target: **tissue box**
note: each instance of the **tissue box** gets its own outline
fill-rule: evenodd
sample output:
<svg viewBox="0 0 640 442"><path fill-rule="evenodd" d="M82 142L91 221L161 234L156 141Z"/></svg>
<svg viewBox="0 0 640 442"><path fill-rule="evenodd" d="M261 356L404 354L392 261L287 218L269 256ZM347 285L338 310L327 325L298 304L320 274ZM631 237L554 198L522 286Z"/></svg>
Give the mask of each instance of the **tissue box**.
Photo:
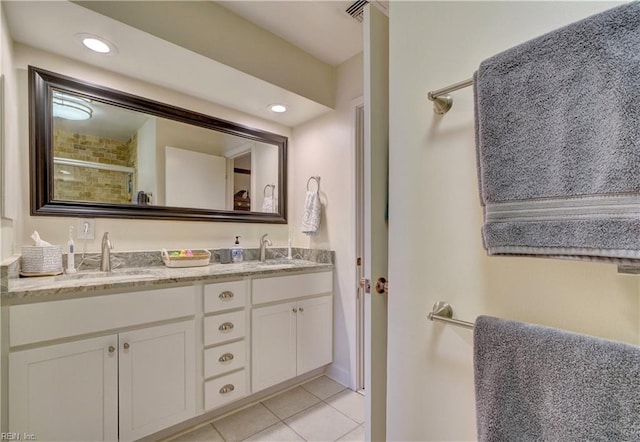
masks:
<svg viewBox="0 0 640 442"><path fill-rule="evenodd" d="M36 274L58 274L62 273L62 254L60 246L23 246L21 260L21 273L28 276Z"/></svg>

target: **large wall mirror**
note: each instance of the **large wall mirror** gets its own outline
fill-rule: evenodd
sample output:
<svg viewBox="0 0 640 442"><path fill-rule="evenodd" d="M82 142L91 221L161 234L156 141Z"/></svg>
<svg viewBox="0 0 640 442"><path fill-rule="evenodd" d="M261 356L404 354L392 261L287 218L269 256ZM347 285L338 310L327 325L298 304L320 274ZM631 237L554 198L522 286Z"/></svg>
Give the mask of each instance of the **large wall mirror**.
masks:
<svg viewBox="0 0 640 442"><path fill-rule="evenodd" d="M31 215L139 218L286 223L286 199L287 137L242 126L234 123L74 79L29 66L30 113Z"/></svg>

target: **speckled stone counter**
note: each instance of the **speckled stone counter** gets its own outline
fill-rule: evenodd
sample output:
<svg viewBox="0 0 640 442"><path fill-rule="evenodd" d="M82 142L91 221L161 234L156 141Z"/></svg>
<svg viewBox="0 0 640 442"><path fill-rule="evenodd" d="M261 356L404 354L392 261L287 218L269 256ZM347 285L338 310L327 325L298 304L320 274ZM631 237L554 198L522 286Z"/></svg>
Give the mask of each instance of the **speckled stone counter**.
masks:
<svg viewBox="0 0 640 442"><path fill-rule="evenodd" d="M292 260L276 257L282 255L275 248L266 261L248 260L241 263L221 264L212 256L212 263L206 266L183 268L170 268L160 265L159 252L131 252L131 256L123 258L126 264L109 272L102 272L95 269L82 270L72 275L63 274L56 276L49 276L18 278L13 259L2 263L2 304L18 304L68 298L93 296L134 289L143 289L166 284L179 283L187 284L199 282L215 282L216 280L254 276L283 274L327 270L333 269L334 253L329 251L307 251L303 249L295 249ZM252 258L251 252L247 255Z"/></svg>

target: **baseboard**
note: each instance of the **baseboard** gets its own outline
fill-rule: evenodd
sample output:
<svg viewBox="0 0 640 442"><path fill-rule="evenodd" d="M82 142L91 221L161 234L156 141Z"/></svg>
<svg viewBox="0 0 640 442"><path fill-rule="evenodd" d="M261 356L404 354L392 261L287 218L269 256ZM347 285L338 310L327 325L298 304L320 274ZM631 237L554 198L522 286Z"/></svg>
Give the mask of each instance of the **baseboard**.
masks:
<svg viewBox="0 0 640 442"><path fill-rule="evenodd" d="M332 364L327 367L325 374L326 376L348 387L353 390L356 389L353 381L351 378L349 371L335 365L337 364Z"/></svg>

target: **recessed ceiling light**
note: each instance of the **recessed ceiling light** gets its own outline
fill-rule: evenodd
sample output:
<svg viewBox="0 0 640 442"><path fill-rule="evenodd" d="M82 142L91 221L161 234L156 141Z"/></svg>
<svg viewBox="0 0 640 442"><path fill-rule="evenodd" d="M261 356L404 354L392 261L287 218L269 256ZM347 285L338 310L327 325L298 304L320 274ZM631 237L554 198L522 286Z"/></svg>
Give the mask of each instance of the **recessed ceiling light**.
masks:
<svg viewBox="0 0 640 442"><path fill-rule="evenodd" d="M285 105L279 104L273 104L269 106L269 108L272 112L279 113L283 113L287 111L287 107Z"/></svg>
<svg viewBox="0 0 640 442"><path fill-rule="evenodd" d="M117 50L116 46L112 43L100 37L90 34L82 33L76 35L76 38L87 48L95 52L106 55L111 55L116 54Z"/></svg>

